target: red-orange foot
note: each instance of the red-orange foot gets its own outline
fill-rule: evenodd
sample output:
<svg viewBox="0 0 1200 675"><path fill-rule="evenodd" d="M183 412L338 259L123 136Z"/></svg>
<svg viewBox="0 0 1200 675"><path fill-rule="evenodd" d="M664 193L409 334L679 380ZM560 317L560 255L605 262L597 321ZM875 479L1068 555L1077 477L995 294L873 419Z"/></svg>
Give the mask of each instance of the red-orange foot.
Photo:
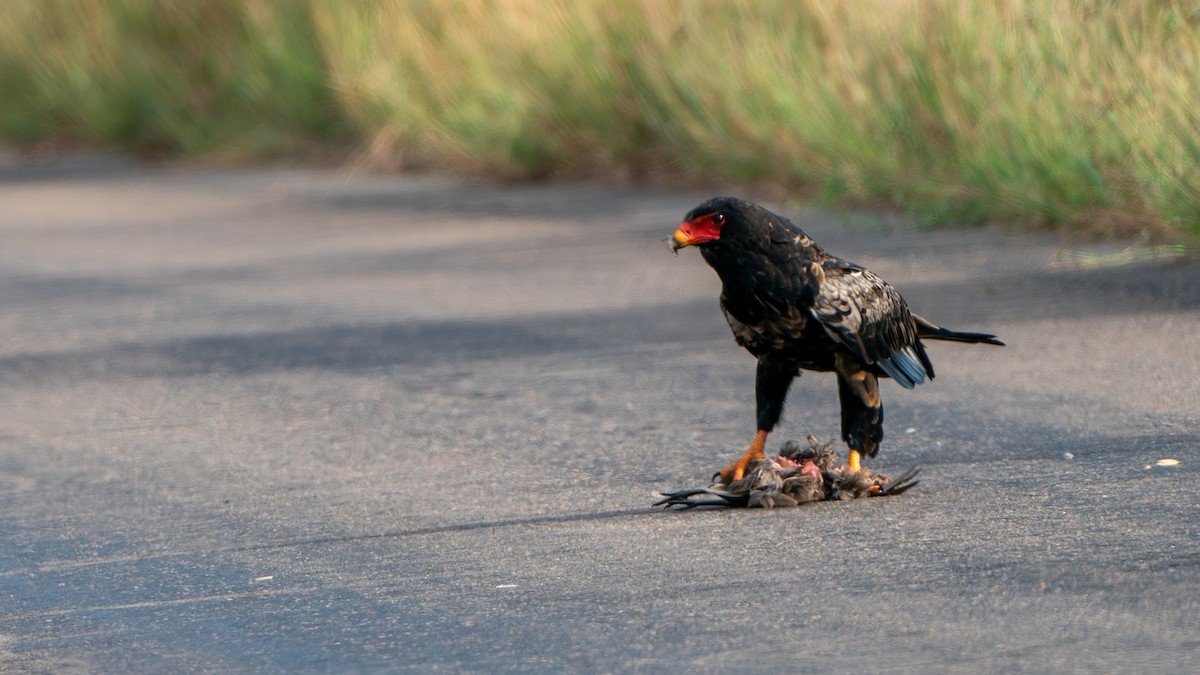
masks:
<svg viewBox="0 0 1200 675"><path fill-rule="evenodd" d="M744 477L747 470L753 463L763 458L765 444L768 432L759 430L744 455L717 474L721 483L729 484Z"/></svg>
<svg viewBox="0 0 1200 675"><path fill-rule="evenodd" d="M859 452L850 448L846 468L847 474L861 472L861 456Z"/></svg>

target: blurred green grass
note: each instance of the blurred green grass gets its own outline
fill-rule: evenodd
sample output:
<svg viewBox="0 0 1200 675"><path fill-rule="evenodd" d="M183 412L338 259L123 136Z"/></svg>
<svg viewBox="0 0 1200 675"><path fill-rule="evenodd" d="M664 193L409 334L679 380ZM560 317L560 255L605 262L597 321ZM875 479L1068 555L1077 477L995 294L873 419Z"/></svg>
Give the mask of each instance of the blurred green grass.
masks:
<svg viewBox="0 0 1200 675"><path fill-rule="evenodd" d="M19 142L58 136L101 146L154 154L193 155L221 152L245 157L284 151L306 143L332 140L345 129L340 105L327 80L310 11L303 3L206 0L199 2L130 0L6 0L0 16L0 134Z"/></svg>
<svg viewBox="0 0 1200 675"><path fill-rule="evenodd" d="M1146 232L1165 237L1200 237L1200 108L1200 11L1191 3L1154 0L879 0L875 2L784 1L514 0L499 2L408 0L8 0L0 17L0 134L19 143L61 137L106 147L159 154L257 157L294 153L329 144L355 144L370 161L395 168L433 166L519 177L614 173L637 180L654 175L719 182L765 181L830 201L896 204L930 222L1006 221L1113 233Z"/></svg>

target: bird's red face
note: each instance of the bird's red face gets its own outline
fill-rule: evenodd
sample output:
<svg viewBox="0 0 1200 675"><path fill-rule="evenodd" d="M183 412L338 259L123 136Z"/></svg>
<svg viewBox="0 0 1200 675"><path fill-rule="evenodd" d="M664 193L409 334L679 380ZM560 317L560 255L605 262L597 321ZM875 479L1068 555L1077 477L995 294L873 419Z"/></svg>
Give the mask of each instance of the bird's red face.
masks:
<svg viewBox="0 0 1200 675"><path fill-rule="evenodd" d="M674 234L672 247L676 251L681 248L720 239L721 228L726 223L726 216L718 211L697 216L683 222Z"/></svg>

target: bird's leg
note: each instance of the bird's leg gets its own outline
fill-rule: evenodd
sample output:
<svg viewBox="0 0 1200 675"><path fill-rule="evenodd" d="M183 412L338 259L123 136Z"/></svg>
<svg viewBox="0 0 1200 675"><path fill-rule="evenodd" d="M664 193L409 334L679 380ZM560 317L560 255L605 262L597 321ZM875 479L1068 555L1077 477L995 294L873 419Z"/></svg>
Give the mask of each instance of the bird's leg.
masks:
<svg viewBox="0 0 1200 675"><path fill-rule="evenodd" d="M721 481L726 484L741 479L752 464L764 457L764 450L767 437L780 419L788 390L797 373L796 367L785 362L778 362L765 355L758 360L756 375L756 403L757 433L743 456L718 474Z"/></svg>
<svg viewBox="0 0 1200 675"><path fill-rule="evenodd" d="M861 458L859 451L852 448L849 450L848 461L846 467L847 473L857 473L861 471Z"/></svg>
<svg viewBox="0 0 1200 675"><path fill-rule="evenodd" d="M759 429L752 442L742 457L718 473L721 483L728 484L743 478L747 469L755 462L763 458L766 440L769 432Z"/></svg>
<svg viewBox="0 0 1200 675"><path fill-rule="evenodd" d="M874 456L882 439L883 411L879 394L877 377L865 368L862 362L846 353L835 356L835 367L838 373L839 397L841 406L842 428L842 437L849 447L849 453L845 471L847 475L862 471L861 455Z"/></svg>

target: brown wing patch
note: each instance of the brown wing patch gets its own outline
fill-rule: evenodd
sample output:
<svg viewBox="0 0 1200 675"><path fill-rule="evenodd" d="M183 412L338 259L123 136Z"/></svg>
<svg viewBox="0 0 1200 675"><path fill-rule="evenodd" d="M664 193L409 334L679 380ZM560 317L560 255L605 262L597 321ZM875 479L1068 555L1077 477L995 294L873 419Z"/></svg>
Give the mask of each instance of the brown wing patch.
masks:
<svg viewBox="0 0 1200 675"><path fill-rule="evenodd" d="M862 267L836 259L828 259L821 264L824 278L813 304L812 312L829 334L847 347L857 357L870 364L875 364L903 386L910 387L923 381L928 373L922 364L923 348L920 344L913 318L900 294L876 274Z"/></svg>

